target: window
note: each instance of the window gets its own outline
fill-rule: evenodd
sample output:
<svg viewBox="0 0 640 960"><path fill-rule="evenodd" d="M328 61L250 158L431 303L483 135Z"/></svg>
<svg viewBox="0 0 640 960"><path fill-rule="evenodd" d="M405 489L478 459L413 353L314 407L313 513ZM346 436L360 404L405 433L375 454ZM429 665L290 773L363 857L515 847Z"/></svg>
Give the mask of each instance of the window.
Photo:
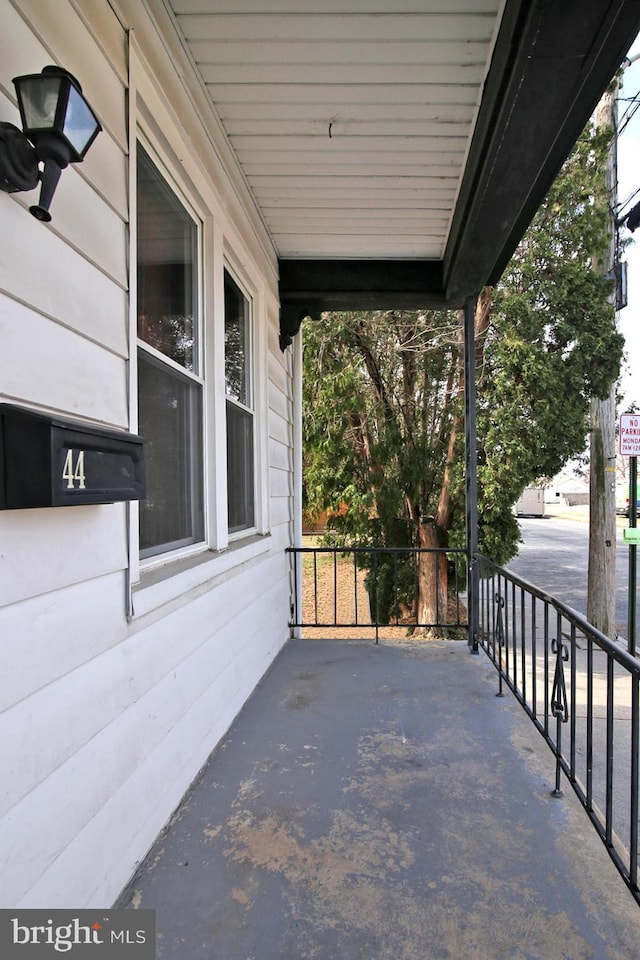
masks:
<svg viewBox="0 0 640 960"><path fill-rule="evenodd" d="M254 437L253 393L252 378L252 338L251 303L229 273L225 271L225 380L226 402L228 514L229 534L253 527L255 523Z"/></svg>
<svg viewBox="0 0 640 960"><path fill-rule="evenodd" d="M139 433L147 440L145 452L148 497L140 505L140 556L145 558L202 541L204 537L203 444L203 383L200 375L201 359L198 310L198 229L196 223L142 147L137 148L137 232Z"/></svg>

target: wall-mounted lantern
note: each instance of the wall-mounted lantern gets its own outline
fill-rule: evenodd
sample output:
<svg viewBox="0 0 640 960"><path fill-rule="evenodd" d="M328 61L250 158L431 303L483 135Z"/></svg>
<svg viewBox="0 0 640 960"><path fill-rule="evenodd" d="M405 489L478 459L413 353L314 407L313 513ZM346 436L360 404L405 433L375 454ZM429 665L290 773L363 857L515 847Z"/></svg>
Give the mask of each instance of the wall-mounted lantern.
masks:
<svg viewBox="0 0 640 960"><path fill-rule="evenodd" d="M47 222L51 220L49 209L61 172L70 163L81 162L102 127L84 97L79 83L68 71L56 66L45 66L40 74L20 76L13 79L17 95L23 130L10 123L0 122L0 189L6 192L31 191L42 181L39 203L30 207L30 211L37 219ZM39 167L41 161L44 165L42 172Z"/></svg>

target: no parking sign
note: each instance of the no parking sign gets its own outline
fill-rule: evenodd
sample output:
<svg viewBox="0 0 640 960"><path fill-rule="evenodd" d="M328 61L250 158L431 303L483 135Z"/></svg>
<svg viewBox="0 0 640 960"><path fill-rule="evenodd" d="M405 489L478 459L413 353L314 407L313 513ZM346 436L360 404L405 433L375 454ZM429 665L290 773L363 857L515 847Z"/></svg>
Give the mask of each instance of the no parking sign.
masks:
<svg viewBox="0 0 640 960"><path fill-rule="evenodd" d="M619 451L622 456L630 456L635 457L640 456L640 415L636 414L621 414L619 424Z"/></svg>
<svg viewBox="0 0 640 960"><path fill-rule="evenodd" d="M638 486L637 481L637 458L640 453L640 415L632 414L621 414L619 422L619 449L621 456L629 456L629 497L628 504L629 528L623 531L623 539L629 546L628 611L628 648L631 655L636 656L637 588L637 551L640 540L640 530L637 525Z"/></svg>

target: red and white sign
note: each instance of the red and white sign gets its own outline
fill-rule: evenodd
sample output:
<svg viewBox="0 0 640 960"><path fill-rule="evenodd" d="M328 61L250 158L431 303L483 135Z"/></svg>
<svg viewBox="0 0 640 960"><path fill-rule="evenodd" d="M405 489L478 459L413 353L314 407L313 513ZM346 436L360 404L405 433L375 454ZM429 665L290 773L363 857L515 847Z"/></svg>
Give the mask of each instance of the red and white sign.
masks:
<svg viewBox="0 0 640 960"><path fill-rule="evenodd" d="M622 456L640 456L640 414L621 414L619 422L619 451Z"/></svg>

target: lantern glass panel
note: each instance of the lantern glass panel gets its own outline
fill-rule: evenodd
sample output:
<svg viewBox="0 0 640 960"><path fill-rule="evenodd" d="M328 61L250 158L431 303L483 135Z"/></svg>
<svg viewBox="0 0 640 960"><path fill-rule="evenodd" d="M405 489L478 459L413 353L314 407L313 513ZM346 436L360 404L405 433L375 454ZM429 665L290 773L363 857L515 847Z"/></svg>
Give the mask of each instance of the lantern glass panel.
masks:
<svg viewBox="0 0 640 960"><path fill-rule="evenodd" d="M82 154L95 132L98 125L95 116L80 93L74 87L70 86L63 132L78 154Z"/></svg>
<svg viewBox="0 0 640 960"><path fill-rule="evenodd" d="M34 130L51 129L55 127L56 113L62 80L62 77L50 76L25 77L20 84L20 94L26 130Z"/></svg>

